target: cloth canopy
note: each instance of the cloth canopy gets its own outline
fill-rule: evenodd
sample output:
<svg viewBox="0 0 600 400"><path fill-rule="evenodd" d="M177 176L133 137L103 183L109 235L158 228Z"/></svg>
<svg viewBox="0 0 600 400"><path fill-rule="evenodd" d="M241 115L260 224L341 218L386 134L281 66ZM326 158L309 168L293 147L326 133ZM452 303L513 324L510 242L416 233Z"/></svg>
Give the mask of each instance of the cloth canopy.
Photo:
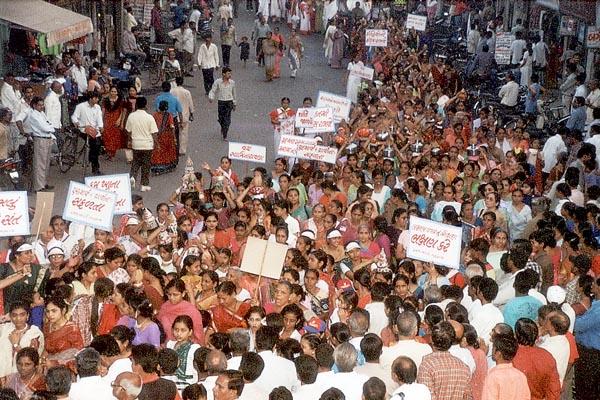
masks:
<svg viewBox="0 0 600 400"><path fill-rule="evenodd" d="M93 26L90 18L85 16L41 0L0 0L0 19L5 20L11 23L30 30L46 34L47 45L52 46L70 41L81 37L93 32Z"/></svg>

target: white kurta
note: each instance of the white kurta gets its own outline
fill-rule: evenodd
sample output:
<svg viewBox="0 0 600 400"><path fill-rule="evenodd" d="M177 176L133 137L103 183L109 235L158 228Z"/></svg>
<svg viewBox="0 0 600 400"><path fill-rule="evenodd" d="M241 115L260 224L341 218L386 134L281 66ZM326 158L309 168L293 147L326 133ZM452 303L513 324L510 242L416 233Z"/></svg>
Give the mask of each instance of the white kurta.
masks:
<svg viewBox="0 0 600 400"><path fill-rule="evenodd" d="M352 102L356 104L357 102L358 93L361 82L361 78L353 75L349 74L347 79L346 96L347 98L351 99ZM354 66L357 65L364 66L364 62L360 61L356 63L352 61L348 63L347 70L351 71Z"/></svg>
<svg viewBox="0 0 600 400"><path fill-rule="evenodd" d="M331 57L333 48L333 42L331 38L337 29L335 25L329 25L325 33L323 47L325 51L325 56L328 61Z"/></svg>

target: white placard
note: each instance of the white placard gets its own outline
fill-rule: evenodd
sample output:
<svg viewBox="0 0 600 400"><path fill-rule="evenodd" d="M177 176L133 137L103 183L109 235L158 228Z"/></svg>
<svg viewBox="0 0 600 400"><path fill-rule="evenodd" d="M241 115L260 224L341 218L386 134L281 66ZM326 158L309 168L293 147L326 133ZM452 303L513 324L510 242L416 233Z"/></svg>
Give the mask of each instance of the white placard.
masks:
<svg viewBox="0 0 600 400"><path fill-rule="evenodd" d="M600 30L594 27L589 27L588 30L586 37L586 46L589 48L600 48Z"/></svg>
<svg viewBox="0 0 600 400"><path fill-rule="evenodd" d="M130 174L116 174L114 175L108 175L89 177L85 177L85 184L90 187L115 193L117 196L114 213L116 215L132 213L131 192Z"/></svg>
<svg viewBox="0 0 600 400"><path fill-rule="evenodd" d="M365 47L386 47L388 44L388 30L384 29L366 29L365 36Z"/></svg>
<svg viewBox="0 0 600 400"><path fill-rule="evenodd" d="M352 104L351 100L346 97L329 93L330 92L319 91L317 100L316 107L320 108L324 108L328 107L333 109L333 114L334 122L339 123L343 119L347 121L349 117L351 105Z"/></svg>
<svg viewBox="0 0 600 400"><path fill-rule="evenodd" d="M333 112L333 108L319 108L313 107L311 108L301 108L297 110L295 117L295 127L305 129L304 133L315 133L334 132L335 130Z"/></svg>
<svg viewBox="0 0 600 400"><path fill-rule="evenodd" d="M515 36L509 33L505 32L500 32L496 34L495 51L495 59L497 64L502 65L507 65L511 63L511 43L515 40Z"/></svg>
<svg viewBox="0 0 600 400"><path fill-rule="evenodd" d="M435 222L431 220L411 216L409 226L409 241L406 253L407 257L444 266L455 269L458 269L460 265L460 257L462 242L462 228L446 224Z"/></svg>
<svg viewBox="0 0 600 400"><path fill-rule="evenodd" d="M318 145L316 139L298 136L288 135L282 135L277 152L279 156L295 157L296 158L314 160L333 164L336 162L337 150L335 147L330 147Z"/></svg>
<svg viewBox="0 0 600 400"><path fill-rule="evenodd" d="M19 235L29 235L30 233L27 192L25 191L0 191L0 237Z"/></svg>
<svg viewBox="0 0 600 400"><path fill-rule="evenodd" d="M428 17L420 15L412 14L408 14L407 16L406 25L406 29L414 28L417 31L424 31L426 30L427 18Z"/></svg>
<svg viewBox="0 0 600 400"><path fill-rule="evenodd" d="M63 218L67 220L107 231L112 231L113 227L112 222L117 196L116 194L108 191L96 189L76 182L71 181L69 187L63 213Z"/></svg>
<svg viewBox="0 0 600 400"><path fill-rule="evenodd" d="M241 143L233 142L229 142L228 151L228 157L231 159L260 163L266 163L266 147L252 144Z"/></svg>
<svg viewBox="0 0 600 400"><path fill-rule="evenodd" d="M351 70L350 75L359 77L363 79L369 80L373 80L374 73L374 69L363 65L357 64L355 64Z"/></svg>

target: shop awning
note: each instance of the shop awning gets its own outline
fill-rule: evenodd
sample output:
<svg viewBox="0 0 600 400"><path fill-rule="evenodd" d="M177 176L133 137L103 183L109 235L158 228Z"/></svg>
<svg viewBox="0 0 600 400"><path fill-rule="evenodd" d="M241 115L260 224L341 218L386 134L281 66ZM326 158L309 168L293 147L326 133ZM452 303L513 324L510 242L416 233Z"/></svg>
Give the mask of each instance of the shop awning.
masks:
<svg viewBox="0 0 600 400"><path fill-rule="evenodd" d="M47 45L51 46L64 43L81 37L93 32L93 26L90 18L85 16L41 0L0 0L0 19L7 21L22 28L46 34Z"/></svg>

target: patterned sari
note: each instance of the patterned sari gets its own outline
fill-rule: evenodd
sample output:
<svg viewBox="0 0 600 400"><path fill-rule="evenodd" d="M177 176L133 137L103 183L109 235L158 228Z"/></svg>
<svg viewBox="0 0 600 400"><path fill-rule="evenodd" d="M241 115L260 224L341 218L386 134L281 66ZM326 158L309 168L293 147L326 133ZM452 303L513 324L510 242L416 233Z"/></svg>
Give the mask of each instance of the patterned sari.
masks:
<svg viewBox="0 0 600 400"><path fill-rule="evenodd" d="M217 332L227 333L230 329L237 328L246 328L246 323L243 317L251 306L250 303L246 303L241 304L235 313L222 305L217 305L211 309L212 319L212 328Z"/></svg>
<svg viewBox="0 0 600 400"><path fill-rule="evenodd" d="M156 175L170 172L176 168L178 160L174 121L172 115L168 112L155 112L153 115L159 129L158 138L151 156L151 171Z"/></svg>

